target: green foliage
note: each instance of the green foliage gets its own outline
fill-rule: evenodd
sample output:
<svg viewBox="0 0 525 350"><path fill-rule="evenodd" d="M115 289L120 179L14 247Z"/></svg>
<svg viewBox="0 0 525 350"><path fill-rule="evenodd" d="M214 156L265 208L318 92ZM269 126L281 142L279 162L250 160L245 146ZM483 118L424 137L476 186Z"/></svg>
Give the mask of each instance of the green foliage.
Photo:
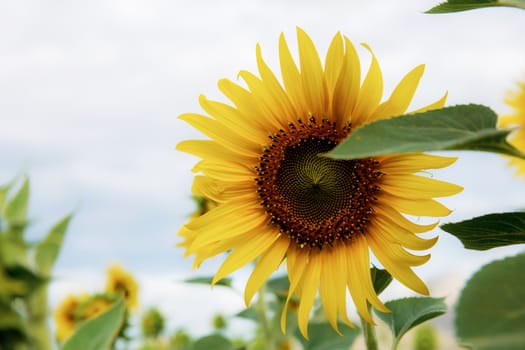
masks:
<svg viewBox="0 0 525 350"><path fill-rule="evenodd" d="M96 317L88 320L81 324L74 334L64 343L62 350L76 350L80 349L87 350L110 350L125 322L126 305L123 299L120 299L107 310Z"/></svg>
<svg viewBox="0 0 525 350"><path fill-rule="evenodd" d="M384 291L392 281L392 277L387 271L383 269L379 269L374 266L374 267L371 268L371 272L374 289L377 294L378 295Z"/></svg>
<svg viewBox="0 0 525 350"><path fill-rule="evenodd" d="M505 139L511 130L496 129L497 116L490 108L482 105L461 105L381 120L367 124L355 130L351 135L326 155L338 159L353 159L392 154L445 150L472 150L493 152L520 157L525 159L525 155L508 143Z"/></svg>
<svg viewBox="0 0 525 350"><path fill-rule="evenodd" d="M211 284L213 280L213 276L209 276L211 277L200 277L185 279L184 281L185 283L198 284L204 284L211 285ZM216 286L219 286L232 287L232 279L230 278L223 278L215 283Z"/></svg>
<svg viewBox="0 0 525 350"><path fill-rule="evenodd" d="M224 330L227 326L227 322L226 318L222 315L221 314L217 314L213 316L212 321L212 325L214 329L220 331L220 330Z"/></svg>
<svg viewBox="0 0 525 350"><path fill-rule="evenodd" d="M457 337L462 344L478 350L500 350L525 349L525 310L524 306L525 294L525 283L523 283L523 274L525 270L525 252L519 255L492 262L482 268L472 276L461 293L456 309L455 327Z"/></svg>
<svg viewBox="0 0 525 350"><path fill-rule="evenodd" d="M192 339L190 335L184 330L180 329L175 332L175 334L170 338L169 343L169 349L172 350L190 350L192 346Z"/></svg>
<svg viewBox="0 0 525 350"><path fill-rule="evenodd" d="M440 14L447 13L464 11L483 8L487 7L508 6L508 7L525 8L525 2L522 0L447 0L449 1L440 4L425 12L427 13L434 14Z"/></svg>
<svg viewBox="0 0 525 350"><path fill-rule="evenodd" d="M59 222L47 235L43 240L34 246L28 243L25 238L25 230L29 221L27 217L30 193L30 187L28 178L24 176L22 180L15 179L0 187L0 333L0 349L10 349L16 346L26 347L30 345L41 350L51 349L51 339L48 326L47 287L51 270L60 249L70 217Z"/></svg>
<svg viewBox="0 0 525 350"><path fill-rule="evenodd" d="M342 334L343 335L338 335L328 322L309 322L309 336L310 340L306 340L297 329L296 331L296 337L301 342L304 350L348 350L353 343L356 337L360 334L360 330L357 328L352 329L345 325L344 323L338 322L338 326Z"/></svg>
<svg viewBox="0 0 525 350"><path fill-rule="evenodd" d="M191 350L207 350L211 349L218 350L235 350L235 345L227 338L222 335L218 334L213 334L201 338L195 341Z"/></svg>
<svg viewBox="0 0 525 350"><path fill-rule="evenodd" d="M418 325L430 319L434 318L443 314L448 310L443 298L419 297L412 297L389 301L385 304L391 311L391 313L383 313L375 310L376 314L386 323L388 324L394 337L394 344L397 345L403 336L407 332Z"/></svg>
<svg viewBox="0 0 525 350"><path fill-rule="evenodd" d="M438 335L434 327L430 325L426 324L416 328L413 341L413 350L437 350L439 345L438 339Z"/></svg>
<svg viewBox="0 0 525 350"><path fill-rule="evenodd" d="M510 212L504 213L490 214L455 223L448 223L441 226L442 229L460 239L466 249L485 250L502 246L525 243L525 212Z"/></svg>
<svg viewBox="0 0 525 350"><path fill-rule="evenodd" d="M163 315L161 313L157 308L151 308L142 316L142 333L144 337L149 338L157 338L163 332L165 324L165 320Z"/></svg>

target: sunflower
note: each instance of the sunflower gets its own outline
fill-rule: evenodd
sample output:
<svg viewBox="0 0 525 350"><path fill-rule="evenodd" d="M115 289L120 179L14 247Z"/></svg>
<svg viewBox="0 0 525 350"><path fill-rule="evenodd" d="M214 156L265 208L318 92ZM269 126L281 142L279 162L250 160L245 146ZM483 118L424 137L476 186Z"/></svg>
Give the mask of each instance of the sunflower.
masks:
<svg viewBox="0 0 525 350"><path fill-rule="evenodd" d="M84 298L72 295L68 295L59 306L58 306L53 315L56 327L56 337L59 342L62 342L70 336L74 331L76 327L78 322L77 316L77 311Z"/></svg>
<svg viewBox="0 0 525 350"><path fill-rule="evenodd" d="M138 303L138 285L136 281L132 275L126 271L119 265L113 265L108 268L107 274L106 287L106 292L115 294L123 296L129 309L133 309L137 307Z"/></svg>
<svg viewBox="0 0 525 350"><path fill-rule="evenodd" d="M517 126L521 128L514 132L509 139L510 143L521 151L525 153L525 83L518 83L518 89L514 91L509 92L505 100L508 105L514 109L514 114L504 115L499 118L499 123L500 127ZM509 159L509 165L516 167L516 174L518 175L525 176L525 160L514 157Z"/></svg>
<svg viewBox="0 0 525 350"><path fill-rule="evenodd" d="M372 288L369 248L382 265L392 276L416 292L428 294L427 286L411 269L429 260L430 254L419 256L405 250L427 250L435 244L437 237L426 239L416 235L433 229L437 224L422 225L411 222L402 214L437 217L446 216L451 212L433 198L457 194L462 187L417 174L427 170L447 167L457 159L419 153L376 157L356 160L336 160L318 155L331 150L357 128L376 120L404 114L413 96L424 69L422 65L409 72L400 82L387 100L381 103L383 86L381 70L371 49L365 44L372 57L370 66L362 84L359 57L351 41L338 33L331 42L323 65L314 44L305 32L297 28L299 62L297 66L282 34L279 43L282 84L262 58L260 47L255 48L259 76L243 70L239 74L246 87L225 79L218 81L219 90L231 101L232 105L210 100L200 95L200 105L209 116L191 113L184 114L179 117L205 134L210 139L181 141L176 148L201 158L192 171L196 172L192 192L215 201L218 205L205 214L190 221L179 230L186 256L195 253L195 267L199 266L203 260L224 252L229 253L214 276L214 283L252 261L257 261L245 287L245 301L248 306L255 293L282 263L286 265L290 286L280 325L284 331L287 308L294 294L299 298L298 327L307 339L309 316L318 292L327 318L336 331L338 317L351 326L346 309L347 289L362 319L374 323L367 302L382 312L389 312ZM422 111L443 106L446 96L418 110Z"/></svg>

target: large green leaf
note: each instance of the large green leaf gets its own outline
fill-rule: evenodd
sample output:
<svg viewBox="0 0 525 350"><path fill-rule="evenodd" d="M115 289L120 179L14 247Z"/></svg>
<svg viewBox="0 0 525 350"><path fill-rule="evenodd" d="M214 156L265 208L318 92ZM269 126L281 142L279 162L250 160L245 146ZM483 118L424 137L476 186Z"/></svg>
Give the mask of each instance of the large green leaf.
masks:
<svg viewBox="0 0 525 350"><path fill-rule="evenodd" d="M196 340L193 345L192 350L211 350L209 349L218 350L234 350L235 348L234 344L230 340L219 334L212 334L214 335L209 335Z"/></svg>
<svg viewBox="0 0 525 350"><path fill-rule="evenodd" d="M328 322L309 322L309 336L310 340L306 340L297 329L296 332L296 338L299 339L303 346L303 350L346 350L350 348L356 337L360 334L360 330L357 328L350 328L346 325L344 323L338 322L338 327L342 334L342 335L337 334Z"/></svg>
<svg viewBox="0 0 525 350"><path fill-rule="evenodd" d="M464 11L488 7L503 6L515 7L520 8L525 8L525 1L521 0L447 0L449 1L440 4L425 12L427 13L436 14Z"/></svg>
<svg viewBox="0 0 525 350"><path fill-rule="evenodd" d="M110 350L112 345L123 325L125 320L126 305L123 299L118 299L109 309L92 319L88 320L81 324L77 330L63 345L62 350Z"/></svg>
<svg viewBox="0 0 525 350"><path fill-rule="evenodd" d="M447 306L444 302L444 298L418 297L412 297L393 300L384 304L391 310L391 313L383 313L376 310L374 311L382 320L388 324L394 337L394 343L397 344L406 332L418 325L428 320L444 314L447 310Z"/></svg>
<svg viewBox="0 0 525 350"><path fill-rule="evenodd" d="M444 150L473 150L499 153L525 158L525 155L508 143L506 138L510 131L496 128L497 116L490 108L480 105L460 105L382 120L365 125L355 130L351 135L326 155L338 159L356 159L382 155Z"/></svg>
<svg viewBox="0 0 525 350"><path fill-rule="evenodd" d="M455 223L448 223L441 226L443 230L457 237L467 249L480 250L485 250L501 246L525 243L525 212L510 212L504 213L490 214Z"/></svg>
<svg viewBox="0 0 525 350"><path fill-rule="evenodd" d="M202 284L211 285L211 284L213 280L213 276L208 276L206 277L201 277L189 278L184 280L185 283L196 284ZM219 286L232 287L232 279L227 277L220 280L215 283L216 286Z"/></svg>
<svg viewBox="0 0 525 350"><path fill-rule="evenodd" d="M59 252L67 229L72 216L68 215L55 224L53 227L43 240L36 245L34 250L35 256L35 260L37 267L41 274L48 276L57 257Z"/></svg>
<svg viewBox="0 0 525 350"><path fill-rule="evenodd" d="M478 350L502 350L525 349L525 283L523 283L525 267L525 253L493 262L482 268L472 276L461 293L456 309L455 327L457 336L461 343Z"/></svg>

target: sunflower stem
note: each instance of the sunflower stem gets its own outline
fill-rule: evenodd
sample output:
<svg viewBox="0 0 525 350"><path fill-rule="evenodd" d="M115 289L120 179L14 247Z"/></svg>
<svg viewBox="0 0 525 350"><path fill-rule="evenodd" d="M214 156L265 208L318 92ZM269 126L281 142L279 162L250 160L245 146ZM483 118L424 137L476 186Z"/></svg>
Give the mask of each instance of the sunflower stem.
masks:
<svg viewBox="0 0 525 350"><path fill-rule="evenodd" d="M369 350L378 350L378 345L376 333L375 328L375 326L369 323L364 319L360 317L363 333L365 340L366 349ZM368 305L369 310L370 309L370 305Z"/></svg>
<svg viewBox="0 0 525 350"><path fill-rule="evenodd" d="M259 289L258 294L258 298L256 308L257 314L258 314L264 337L264 341L265 345L264 349L275 350L276 346L274 336L273 327L267 315L267 306L265 298L266 290L266 284L262 284L264 285Z"/></svg>

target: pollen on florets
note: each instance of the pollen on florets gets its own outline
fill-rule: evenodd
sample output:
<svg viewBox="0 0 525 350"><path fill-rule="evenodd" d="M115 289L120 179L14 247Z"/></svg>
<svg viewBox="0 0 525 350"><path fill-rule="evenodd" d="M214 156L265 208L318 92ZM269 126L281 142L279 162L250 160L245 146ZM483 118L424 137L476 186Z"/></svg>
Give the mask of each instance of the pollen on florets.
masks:
<svg viewBox="0 0 525 350"><path fill-rule="evenodd" d="M367 226L373 214L373 204L379 191L378 180L381 174L378 170L378 162L371 158L355 160L337 160L321 156L332 149L351 132L351 125L338 126L335 122L324 119L319 121L313 116L306 122L299 120L269 136L271 143L264 149L257 167L257 191L263 206L270 218L271 222L300 247L321 249L326 246L332 246L339 241L349 241L357 234L365 234Z"/></svg>

